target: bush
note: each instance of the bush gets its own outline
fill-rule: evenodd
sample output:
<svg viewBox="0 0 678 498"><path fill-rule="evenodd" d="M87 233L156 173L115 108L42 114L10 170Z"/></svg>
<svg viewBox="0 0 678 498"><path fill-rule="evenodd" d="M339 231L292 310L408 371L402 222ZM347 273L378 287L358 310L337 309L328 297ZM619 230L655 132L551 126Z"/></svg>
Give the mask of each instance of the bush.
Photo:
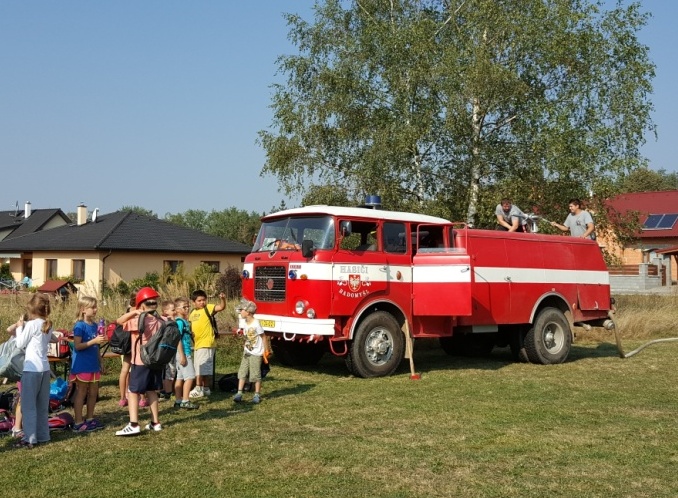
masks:
<svg viewBox="0 0 678 498"><path fill-rule="evenodd" d="M0 280L13 280L13 277L10 271L9 267L9 263L5 263L0 265Z"/></svg>
<svg viewBox="0 0 678 498"><path fill-rule="evenodd" d="M241 271L233 266L229 265L225 271L219 277L216 282L216 289L218 293L225 292L227 300L237 299L241 296L242 290L242 284Z"/></svg>

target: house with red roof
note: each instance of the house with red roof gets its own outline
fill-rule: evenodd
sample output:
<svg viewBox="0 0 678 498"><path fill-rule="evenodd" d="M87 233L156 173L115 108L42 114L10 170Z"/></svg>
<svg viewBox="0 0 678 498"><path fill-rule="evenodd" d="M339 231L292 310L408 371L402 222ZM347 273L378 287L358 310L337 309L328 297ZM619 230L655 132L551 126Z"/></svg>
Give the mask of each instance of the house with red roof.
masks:
<svg viewBox="0 0 678 498"><path fill-rule="evenodd" d="M612 214L624 217L637 215L638 229L635 234L635 240L623 246L612 244L607 244L607 248L610 253L620 258L623 265L637 265L643 263L661 263L668 266L672 280L678 280L677 274L678 240L678 190L637 192L618 195L607 202L608 208Z"/></svg>

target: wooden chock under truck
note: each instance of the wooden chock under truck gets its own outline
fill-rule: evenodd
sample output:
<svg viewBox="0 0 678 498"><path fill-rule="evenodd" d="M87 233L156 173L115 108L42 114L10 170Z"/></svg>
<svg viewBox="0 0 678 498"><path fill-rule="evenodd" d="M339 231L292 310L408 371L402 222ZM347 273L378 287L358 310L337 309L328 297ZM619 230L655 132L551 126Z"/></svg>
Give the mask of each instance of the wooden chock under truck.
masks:
<svg viewBox="0 0 678 498"><path fill-rule="evenodd" d="M610 313L613 308L607 269L596 241L565 236L475 229L437 217L379 209L377 200L364 207L311 206L281 211L265 216L251 253L246 257L242 277L243 296L257 303L257 318L270 338L275 356L285 365L309 365L317 363L325 352L344 357L350 371L361 378L391 375L407 355L411 358L413 339L438 338L444 351L450 354L489 353L494 346L509 347L515 359L541 364L557 364L565 361L570 353L574 325L613 327Z"/></svg>

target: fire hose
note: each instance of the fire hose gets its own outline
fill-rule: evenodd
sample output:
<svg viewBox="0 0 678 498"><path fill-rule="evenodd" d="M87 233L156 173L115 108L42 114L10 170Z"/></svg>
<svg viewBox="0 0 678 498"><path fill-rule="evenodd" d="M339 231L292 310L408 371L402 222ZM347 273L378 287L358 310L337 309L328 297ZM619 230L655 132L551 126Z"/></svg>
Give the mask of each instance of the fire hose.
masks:
<svg viewBox="0 0 678 498"><path fill-rule="evenodd" d="M609 320L605 323L605 328L614 332L616 343L620 358L625 359L635 355L647 347L654 344L678 341L678 337L672 338L666 338L656 339L643 344L635 350L625 353L624 352L618 330L614 321L614 311L609 311L608 316Z"/></svg>

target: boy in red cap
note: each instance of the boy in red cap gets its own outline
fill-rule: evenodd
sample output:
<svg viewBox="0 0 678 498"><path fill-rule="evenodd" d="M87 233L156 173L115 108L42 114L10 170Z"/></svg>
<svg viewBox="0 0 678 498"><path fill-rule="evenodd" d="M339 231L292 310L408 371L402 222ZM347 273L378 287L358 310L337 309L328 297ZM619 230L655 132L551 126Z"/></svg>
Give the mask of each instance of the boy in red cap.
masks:
<svg viewBox="0 0 678 498"><path fill-rule="evenodd" d="M124 428L116 432L116 436L130 436L139 434L141 429L138 423L139 405L139 396L145 393L149 404L152 416L152 421L146 425L145 430L161 431L162 427L159 421L158 398L157 392L162 386L162 371L150 369L143 364L140 353L141 345L146 344L151 337L159 330L163 320L156 314L150 312L155 312L157 308L159 295L155 290L149 287L143 287L137 293L135 301L136 309L120 318L131 322L127 328L132 335L131 369L129 383L129 402L128 407L130 421ZM149 312L144 315L143 334L139 334L139 317L144 312Z"/></svg>

